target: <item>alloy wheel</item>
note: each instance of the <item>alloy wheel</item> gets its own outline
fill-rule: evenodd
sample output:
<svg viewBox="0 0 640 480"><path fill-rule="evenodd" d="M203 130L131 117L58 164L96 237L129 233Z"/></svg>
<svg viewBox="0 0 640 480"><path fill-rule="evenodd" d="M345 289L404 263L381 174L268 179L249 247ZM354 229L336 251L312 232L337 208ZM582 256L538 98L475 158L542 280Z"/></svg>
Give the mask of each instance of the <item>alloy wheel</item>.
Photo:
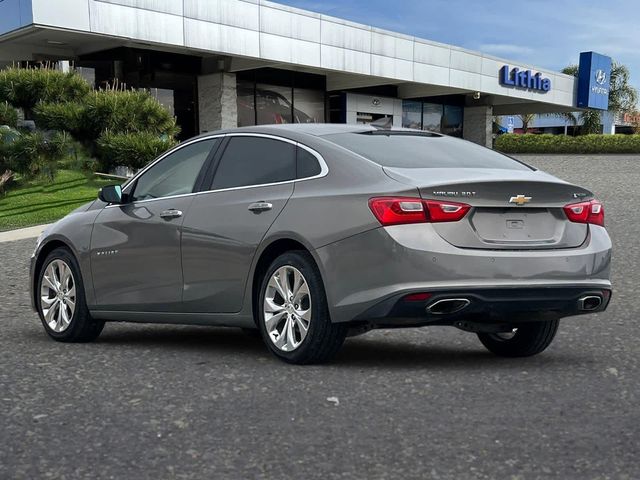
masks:
<svg viewBox="0 0 640 480"><path fill-rule="evenodd" d="M296 349L302 344L308 333L312 315L312 303L308 284L302 273L295 267L287 265L279 268L273 273L267 284L263 305L263 316L267 333L271 342L281 351L290 352Z"/></svg>
<svg viewBox="0 0 640 480"><path fill-rule="evenodd" d="M41 309L45 322L51 330L57 333L63 332L69 327L75 311L76 303L76 283L71 268L67 263L60 259L55 259L47 265L43 275L41 283L40 300Z"/></svg>

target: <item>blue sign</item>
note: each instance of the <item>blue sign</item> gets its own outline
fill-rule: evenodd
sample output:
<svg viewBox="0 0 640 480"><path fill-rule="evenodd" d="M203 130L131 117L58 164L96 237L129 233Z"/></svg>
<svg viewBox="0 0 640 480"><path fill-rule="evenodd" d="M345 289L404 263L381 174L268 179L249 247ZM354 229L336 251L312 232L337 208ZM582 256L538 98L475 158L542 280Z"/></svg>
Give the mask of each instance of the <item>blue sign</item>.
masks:
<svg viewBox="0 0 640 480"><path fill-rule="evenodd" d="M505 65L500 69L499 78L500 84L517 88L528 89L543 92L547 92L551 90L551 80L548 78L544 78L540 72L534 74L532 70L521 70L516 67L512 69L507 65Z"/></svg>
<svg viewBox="0 0 640 480"><path fill-rule="evenodd" d="M610 78L612 62L610 57L593 52L581 52L578 77L578 83L577 106L581 108L587 108L604 110L608 110L610 83Z"/></svg>

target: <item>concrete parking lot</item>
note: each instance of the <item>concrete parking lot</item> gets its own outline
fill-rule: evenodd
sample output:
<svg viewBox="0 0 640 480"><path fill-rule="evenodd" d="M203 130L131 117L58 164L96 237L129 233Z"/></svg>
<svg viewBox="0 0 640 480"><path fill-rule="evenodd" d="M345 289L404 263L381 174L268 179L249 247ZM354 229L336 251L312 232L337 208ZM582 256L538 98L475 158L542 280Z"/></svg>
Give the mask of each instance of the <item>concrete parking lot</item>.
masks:
<svg viewBox="0 0 640 480"><path fill-rule="evenodd" d="M133 478L137 479L230 478L377 478L492 479L497 478L640 479L640 304L637 293L640 282L640 156L562 157L526 157L524 161L593 190L605 204L608 227L614 242L614 297L607 313L565 320L553 345L542 356L508 361L488 354L474 335L446 327L376 332L348 340L334 363L324 366L298 367L284 364L271 357L259 341L234 329L109 324L96 344L67 345L50 341L29 305L26 264L35 240L0 243L0 478Z"/></svg>

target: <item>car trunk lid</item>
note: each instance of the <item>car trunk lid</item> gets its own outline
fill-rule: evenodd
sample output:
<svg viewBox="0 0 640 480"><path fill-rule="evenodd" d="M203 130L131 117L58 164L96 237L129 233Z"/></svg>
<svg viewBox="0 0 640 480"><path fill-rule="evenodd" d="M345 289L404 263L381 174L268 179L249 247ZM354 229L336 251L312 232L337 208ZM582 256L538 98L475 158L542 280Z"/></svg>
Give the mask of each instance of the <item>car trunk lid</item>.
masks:
<svg viewBox="0 0 640 480"><path fill-rule="evenodd" d="M457 247L505 250L530 249L569 248L578 247L585 241L588 231L587 225L569 222L563 210L564 206L594 197L589 191L558 179L541 171L473 168L402 168L384 167L385 173L395 180L417 187L423 199L466 203L474 208L459 222L434 223L433 227L442 238Z"/></svg>

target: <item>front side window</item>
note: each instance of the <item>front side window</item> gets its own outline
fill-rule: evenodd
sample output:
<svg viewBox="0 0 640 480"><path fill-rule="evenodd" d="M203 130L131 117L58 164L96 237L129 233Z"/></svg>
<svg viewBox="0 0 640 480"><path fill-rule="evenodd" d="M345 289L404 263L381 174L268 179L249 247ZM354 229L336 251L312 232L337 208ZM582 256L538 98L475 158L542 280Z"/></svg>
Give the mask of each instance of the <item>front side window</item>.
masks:
<svg viewBox="0 0 640 480"><path fill-rule="evenodd" d="M296 149L295 145L275 139L256 137L246 137L238 136L231 138L216 170L212 186L213 190L237 187L275 183L296 179Z"/></svg>
<svg viewBox="0 0 640 480"><path fill-rule="evenodd" d="M152 167L138 178L132 197L133 201L150 199L192 193L199 174L208 156L218 139L208 139L191 144L174 151Z"/></svg>

